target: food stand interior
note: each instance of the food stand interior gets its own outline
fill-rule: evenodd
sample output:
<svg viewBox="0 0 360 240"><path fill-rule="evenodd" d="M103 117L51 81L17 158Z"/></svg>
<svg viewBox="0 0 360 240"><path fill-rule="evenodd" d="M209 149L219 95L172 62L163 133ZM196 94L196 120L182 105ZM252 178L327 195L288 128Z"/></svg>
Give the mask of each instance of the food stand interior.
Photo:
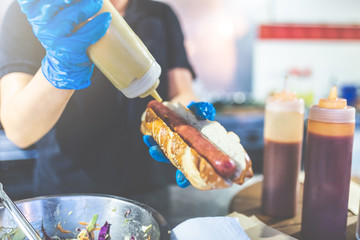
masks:
<svg viewBox="0 0 360 240"><path fill-rule="evenodd" d="M317 102L319 98L326 97L333 84L338 86L340 96L347 98L349 103L358 109L357 115L352 164L352 176L360 176L360 72L359 64L360 57L360 2L356 0L320 0L316 1L306 0L299 1L277 0L161 0L172 6L179 18L186 38L185 43L188 54L197 74L194 89L203 100L212 102L217 110L217 120L230 130L238 134L244 147L252 159L256 175L242 186L236 186L226 189L203 192L190 187L182 189L175 185L159 191L141 194L135 199L152 207L160 212L172 226L192 217L205 216L227 216L230 201L237 192L252 183L262 178L264 106L265 99L270 93L281 90L286 76L289 88L305 99L306 108ZM4 184L8 193L14 200L32 197L32 169L37 153L35 148L19 149L6 138L4 131L0 128L0 181ZM0 18L4 13L9 0L2 0ZM349 88L357 94L357 98L346 93ZM309 36L304 33L309 29L314 30L314 35ZM305 132L306 130L306 111L305 113Z"/></svg>

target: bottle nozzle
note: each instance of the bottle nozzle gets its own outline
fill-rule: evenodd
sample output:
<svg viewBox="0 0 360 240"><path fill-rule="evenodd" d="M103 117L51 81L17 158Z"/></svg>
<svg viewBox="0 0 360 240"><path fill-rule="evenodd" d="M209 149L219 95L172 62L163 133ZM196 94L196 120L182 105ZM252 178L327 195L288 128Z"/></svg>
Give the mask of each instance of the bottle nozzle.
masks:
<svg viewBox="0 0 360 240"><path fill-rule="evenodd" d="M320 99L318 106L322 108L337 109L342 109L347 107L347 103L346 99L337 97L337 88L335 85L330 91L329 96L328 98L324 98Z"/></svg>
<svg viewBox="0 0 360 240"><path fill-rule="evenodd" d="M162 102L163 101L159 94L155 89L150 95L156 100L160 102Z"/></svg>
<svg viewBox="0 0 360 240"><path fill-rule="evenodd" d="M285 76L284 83L283 92L288 92L289 91L288 88L288 76Z"/></svg>
<svg viewBox="0 0 360 240"><path fill-rule="evenodd" d="M332 88L329 94L329 100L336 100L337 98L337 87L335 86L333 87Z"/></svg>
<svg viewBox="0 0 360 240"><path fill-rule="evenodd" d="M152 87L147 90L144 94L140 95L140 98L142 98L146 97L150 95L156 100L160 102L162 102L162 99L159 94L156 90L160 82L160 81L158 78L157 80Z"/></svg>
<svg viewBox="0 0 360 240"><path fill-rule="evenodd" d="M286 76L284 80L283 90L281 92L277 92L272 95L273 98L278 100L285 101L293 101L297 99L297 98L296 94L290 91L289 92L288 85L288 77Z"/></svg>

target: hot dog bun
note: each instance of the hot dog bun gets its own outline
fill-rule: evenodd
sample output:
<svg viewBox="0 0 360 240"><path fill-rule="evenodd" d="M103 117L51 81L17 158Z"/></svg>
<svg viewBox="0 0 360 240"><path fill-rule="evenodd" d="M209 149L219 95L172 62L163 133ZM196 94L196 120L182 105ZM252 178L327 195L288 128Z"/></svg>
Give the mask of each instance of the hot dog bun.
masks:
<svg viewBox="0 0 360 240"><path fill-rule="evenodd" d="M251 161L246 152L240 143L240 139L235 133L226 131L225 128L215 121L203 120L198 120L194 114L181 104L167 102L161 103L154 100L149 102L147 108L142 116L141 131L144 135L151 135L174 166L184 173L186 177L194 187L202 190L206 190L230 187L233 183L242 184L246 178L252 177Z"/></svg>

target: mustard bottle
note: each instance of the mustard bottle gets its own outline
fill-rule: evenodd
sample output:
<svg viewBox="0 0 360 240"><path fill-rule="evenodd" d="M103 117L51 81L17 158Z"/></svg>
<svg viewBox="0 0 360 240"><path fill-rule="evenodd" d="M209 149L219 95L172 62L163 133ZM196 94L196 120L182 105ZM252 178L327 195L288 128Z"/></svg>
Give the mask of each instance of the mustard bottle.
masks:
<svg viewBox="0 0 360 240"><path fill-rule="evenodd" d="M102 9L97 13L110 12L112 15L112 20L108 30L103 38L96 43L90 46L88 50L89 57L100 70L113 84L117 88L128 98L145 97L149 95L153 96L156 100L161 101L161 98L156 90L160 82L159 79L161 72L161 68L143 43L126 22L121 15L109 0L104 0Z"/></svg>

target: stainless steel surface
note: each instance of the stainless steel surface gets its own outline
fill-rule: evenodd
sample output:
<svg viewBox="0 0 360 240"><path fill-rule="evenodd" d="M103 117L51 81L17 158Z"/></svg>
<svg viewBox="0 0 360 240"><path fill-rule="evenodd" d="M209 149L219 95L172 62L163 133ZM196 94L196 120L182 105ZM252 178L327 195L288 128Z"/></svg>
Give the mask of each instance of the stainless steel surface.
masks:
<svg viewBox="0 0 360 240"><path fill-rule="evenodd" d="M114 196L106 195L98 195L93 194L89 195L62 195L42 197L18 201L16 203L19 208L35 229L40 230L42 221L49 236L56 235L63 238L74 238L78 232L76 228L84 228L78 222L88 222L92 219L93 215L98 214L97 225L102 226L106 221L111 224L110 233L111 237L116 240L129 239L133 236L136 240L147 239L150 235L150 239L169 239L169 226L163 217L156 211L147 206L134 201ZM0 207L0 226L13 228L17 226L10 214L2 207ZM72 232L63 234L55 227L60 222L63 228ZM95 231L95 238L97 239L99 231Z"/></svg>
<svg viewBox="0 0 360 240"><path fill-rule="evenodd" d="M5 207L21 229L26 236L31 240L41 240L40 236L38 235L36 231L27 220L21 212L13 202L7 195L4 191L2 183L0 183L0 200L1 202Z"/></svg>

